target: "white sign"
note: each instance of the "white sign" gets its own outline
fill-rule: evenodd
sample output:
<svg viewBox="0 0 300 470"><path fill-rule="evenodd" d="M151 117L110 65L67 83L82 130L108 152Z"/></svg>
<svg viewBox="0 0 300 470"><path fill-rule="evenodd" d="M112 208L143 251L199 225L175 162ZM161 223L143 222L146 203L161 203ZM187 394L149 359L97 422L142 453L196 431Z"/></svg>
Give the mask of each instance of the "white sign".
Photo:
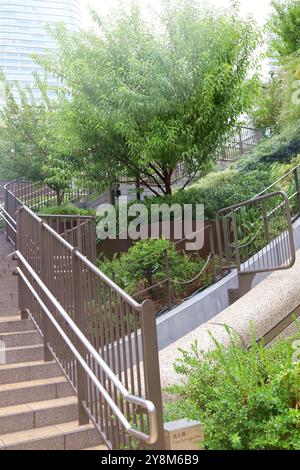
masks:
<svg viewBox="0 0 300 470"><path fill-rule="evenodd" d="M191 421L184 419L164 424L165 436L165 445L167 450L200 450L204 447L202 445L204 438L204 434L203 429L200 423L196 421Z"/></svg>

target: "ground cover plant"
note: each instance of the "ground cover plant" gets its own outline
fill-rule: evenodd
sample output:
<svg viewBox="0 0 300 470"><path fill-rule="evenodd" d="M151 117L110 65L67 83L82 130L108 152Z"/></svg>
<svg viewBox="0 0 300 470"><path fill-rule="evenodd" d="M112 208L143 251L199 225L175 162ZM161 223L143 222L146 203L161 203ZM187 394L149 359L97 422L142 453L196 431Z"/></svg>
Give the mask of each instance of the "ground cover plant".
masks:
<svg viewBox="0 0 300 470"><path fill-rule="evenodd" d="M203 353L198 345L194 344L190 352L182 351L181 357L175 364L176 371L185 378L184 383L172 387L168 391L172 397L165 407L165 421L186 418L198 420L203 424L205 435L204 447L208 449L225 450L249 449L254 450L300 450L300 362L295 351L295 341L300 339L300 330L294 339L280 340L268 348L253 339L251 350L240 346L239 340L228 331L232 341L231 347L227 348L215 341L215 351Z"/></svg>

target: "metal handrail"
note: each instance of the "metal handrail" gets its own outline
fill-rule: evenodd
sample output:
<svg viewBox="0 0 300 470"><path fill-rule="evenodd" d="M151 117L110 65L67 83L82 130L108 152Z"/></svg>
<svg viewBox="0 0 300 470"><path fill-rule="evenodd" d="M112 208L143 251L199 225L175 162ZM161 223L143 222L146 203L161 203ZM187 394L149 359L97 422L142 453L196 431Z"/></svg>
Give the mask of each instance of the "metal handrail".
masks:
<svg viewBox="0 0 300 470"><path fill-rule="evenodd" d="M267 198L268 197L272 196L281 195L288 203L288 198L287 194L283 191L275 191L275 192L264 195L264 194L236 204L221 209L217 212L217 216L223 214L223 213L238 209L245 206L245 205L249 205L255 202L253 201L258 202Z"/></svg>
<svg viewBox="0 0 300 470"><path fill-rule="evenodd" d="M254 196L253 200L254 199L263 195L273 187L286 178L286 177L300 168L300 164L294 167L278 179L270 185L255 196Z"/></svg>
<svg viewBox="0 0 300 470"><path fill-rule="evenodd" d="M288 264L277 267L273 266L269 267L258 268L251 272L251 274L273 271L290 269L294 265L296 258L296 253L293 234L291 213L290 208L289 199L287 195L284 191L276 191L274 192L265 194L231 206L219 210L217 214L217 234L219 250L222 252L222 244L221 235L220 220L234 215L233 229L234 243L231 243L228 239L227 245L236 249L235 258L236 258L235 263L230 268L237 268L239 273L241 273L241 266L246 263L241 263L240 256L240 249L244 246L240 246L237 234L236 215L237 210L255 203L263 202L268 199L273 197L280 196L282 197L284 202L276 208L287 206L287 229L285 230L288 234L289 239L290 259ZM274 236L274 240L283 234ZM272 211L270 214L274 213L276 211ZM227 269L230 267L226 266ZM249 269L247 272L250 273Z"/></svg>
<svg viewBox="0 0 300 470"><path fill-rule="evenodd" d="M156 409L153 403L148 400L133 395L126 389L92 345L52 294L19 251L15 251L14 253L10 254L8 258L13 259L18 259L28 271L48 299L59 313L62 318L68 325L79 340L120 393L127 402L137 405L143 408L147 411L149 419L149 435L135 429L131 425L94 374L73 344L53 316L20 268L16 268L15 272L19 274L45 313L83 368L106 401L108 405L115 414L128 433L142 440L150 445L155 443L158 437L157 418Z"/></svg>
<svg viewBox="0 0 300 470"><path fill-rule="evenodd" d="M70 252L75 252L75 256L85 263L89 268L92 271L102 280L111 287L122 297L124 301L128 302L132 307L138 310L141 310L141 305L135 301L107 276L101 271L90 261L76 249L43 220L29 208L27 206L23 206L23 210L29 213L38 223L43 224L44 228L55 238L61 242Z"/></svg>
<svg viewBox="0 0 300 470"><path fill-rule="evenodd" d="M20 183L22 182L27 185L22 188L23 190L31 187L35 187L43 183L39 182L33 182L35 183L29 182L24 180L24 178L19 178L9 182L4 186L4 190L8 192L12 196L22 205L26 205L22 200L11 191L10 186L16 183ZM55 191L51 188L48 185L47 187L52 196L55 197ZM75 201L78 197L79 196L68 199L68 203L71 203ZM34 192L26 194L27 197L38 193L40 191L38 190L34 191ZM31 208L37 207L38 203L33 205L32 204ZM80 196L88 195L84 193ZM42 187L38 189L43 189L43 187ZM68 189L71 190L71 188Z"/></svg>
<svg viewBox="0 0 300 470"><path fill-rule="evenodd" d="M150 373L144 371L144 383L142 386L140 366L142 360L147 371L151 360L157 352L157 348L150 341L146 334L149 328L152 332L155 325L155 314L149 302L138 303L103 273L86 257L29 207L26 203L26 193L23 198L14 194L13 181L5 186L11 225L17 227L11 235L15 240L15 252L9 256L19 260L15 272L22 281L19 286L21 299L20 307L35 323L44 338L44 353L46 359L49 352L59 364L70 383L77 393L80 413L78 422L83 424L87 416L100 433L109 448L118 445L118 439L137 439L146 445L163 446L163 436L160 381L157 368ZM97 281L116 296L119 305L125 308L126 323L131 310L139 317L134 342L129 347L129 375L137 374L137 388L130 386L126 377L122 380L115 367L105 355L96 341L88 339L88 330L82 329L79 307L75 284L86 273L93 277L93 283ZM68 310L70 305L63 302L64 297L57 296L51 285L47 283L47 269L40 271L26 254L27 245L22 243L22 230L28 230L30 236L30 227L38 226L39 234L35 244L38 258L44 253L43 239L52 239L65 258L72 259L74 271L70 280L74 295L74 307L77 312L74 318ZM65 371L57 356L56 344L50 339L47 321L64 347L69 349L77 366L75 379ZM109 410L109 417L105 424L97 423L98 417L93 415L93 406L89 402L89 389L90 385L99 395L99 406ZM122 348L125 369L127 363L125 337L124 322L120 326L122 331L117 333L117 339L112 338L111 348ZM114 418L118 424L119 432L108 430ZM139 355L139 340L137 335L140 335L143 359ZM41 315L40 320L47 323L40 328L39 319L35 315ZM91 381L83 392L84 380ZM137 348L134 361L132 355L132 347ZM142 423L144 414L147 424L147 429ZM36 314L34 304L38 306L40 313ZM82 274L78 278L77 266ZM45 194L40 194L37 198L42 199ZM84 220L92 218L88 216L83 216ZM55 218L69 218L62 215ZM70 338L65 328L71 332ZM111 386L115 391L111 396ZM35 229L31 235L36 236ZM30 295L34 305L29 300ZM135 418L140 414L140 418Z"/></svg>
<svg viewBox="0 0 300 470"><path fill-rule="evenodd" d="M39 213L39 217L47 219L47 218L66 219L72 219L76 218L86 220L94 220L97 218L93 215L85 215L77 214L71 215L53 214L45 214Z"/></svg>
<svg viewBox="0 0 300 470"><path fill-rule="evenodd" d="M5 207L0 206L0 215L3 219L5 223L9 225L9 227L15 232L13 233L17 233L16 225L15 222L10 215L4 208Z"/></svg>

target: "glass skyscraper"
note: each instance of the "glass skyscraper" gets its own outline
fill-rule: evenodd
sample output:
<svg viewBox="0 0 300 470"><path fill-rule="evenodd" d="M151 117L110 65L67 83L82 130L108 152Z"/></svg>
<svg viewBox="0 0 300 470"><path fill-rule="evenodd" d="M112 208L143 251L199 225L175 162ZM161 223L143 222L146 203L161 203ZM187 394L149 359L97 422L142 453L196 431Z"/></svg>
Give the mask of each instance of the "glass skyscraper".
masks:
<svg viewBox="0 0 300 470"><path fill-rule="evenodd" d="M40 68L31 57L32 54L41 54L46 50L55 50L56 44L46 31L47 25L53 25L63 21L69 30L75 31L79 29L81 16L80 0L0 0L0 66L8 81L12 82L16 80L24 87L27 85L34 86L34 72L39 72ZM3 106L3 97L0 90L0 106ZM38 100L39 94L38 90L34 90L34 95Z"/></svg>

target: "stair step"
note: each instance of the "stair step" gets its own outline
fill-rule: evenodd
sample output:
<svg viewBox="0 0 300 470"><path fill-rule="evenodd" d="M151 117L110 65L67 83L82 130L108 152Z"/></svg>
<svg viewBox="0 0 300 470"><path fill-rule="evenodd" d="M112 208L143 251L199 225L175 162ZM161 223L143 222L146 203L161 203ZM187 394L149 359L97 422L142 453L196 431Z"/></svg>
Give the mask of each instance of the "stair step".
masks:
<svg viewBox="0 0 300 470"><path fill-rule="evenodd" d="M0 385L0 407L7 407L21 404L32 403L38 401L55 399L73 395L74 393L72 388L65 378L62 376L60 377L56 377L31 381L22 382L18 382L11 384L6 384Z"/></svg>
<svg viewBox="0 0 300 470"><path fill-rule="evenodd" d="M57 377L63 374L57 364L54 362L34 361L36 362L29 362L12 364L8 364L0 366L0 385L10 384L35 380L42 379Z"/></svg>
<svg viewBox="0 0 300 470"><path fill-rule="evenodd" d="M16 347L6 348L5 353L5 364L10 364L26 362L39 361L43 359L44 355L43 349L43 345L41 343L40 345L20 346Z"/></svg>
<svg viewBox="0 0 300 470"><path fill-rule="evenodd" d="M61 424L23 431L19 432L0 435L0 448L7 450L80 450L92 446L97 446L101 444L101 438L99 434L92 425L79 426L77 421L62 423Z"/></svg>
<svg viewBox="0 0 300 470"><path fill-rule="evenodd" d="M34 326L31 320L22 320L20 319L20 315L16 316L6 317L0 317L0 334L4 333L8 333L33 330Z"/></svg>
<svg viewBox="0 0 300 470"><path fill-rule="evenodd" d="M108 450L106 446L104 445L100 445L98 446L92 447L90 448L84 449L82 450L89 451L106 451Z"/></svg>
<svg viewBox="0 0 300 470"><path fill-rule="evenodd" d="M0 309L3 310L9 310L15 308L15 310L18 306L18 300L16 296L15 298L11 299L4 300L0 300Z"/></svg>
<svg viewBox="0 0 300 470"><path fill-rule="evenodd" d="M35 330L31 330L29 331L16 332L4 333L0 333L0 341L3 341L6 347L30 346L37 345L41 343L41 337L39 333Z"/></svg>
<svg viewBox="0 0 300 470"><path fill-rule="evenodd" d="M19 320L20 319L20 315L17 306L16 306L9 308L10 307L1 308L0 315L0 320L4 322L7 317L14 317L19 316Z"/></svg>
<svg viewBox="0 0 300 470"><path fill-rule="evenodd" d="M28 430L73 421L78 419L78 405L76 396L71 396L57 399L38 402L34 402L30 404L26 404L1 408L0 409L0 434L4 434Z"/></svg>

